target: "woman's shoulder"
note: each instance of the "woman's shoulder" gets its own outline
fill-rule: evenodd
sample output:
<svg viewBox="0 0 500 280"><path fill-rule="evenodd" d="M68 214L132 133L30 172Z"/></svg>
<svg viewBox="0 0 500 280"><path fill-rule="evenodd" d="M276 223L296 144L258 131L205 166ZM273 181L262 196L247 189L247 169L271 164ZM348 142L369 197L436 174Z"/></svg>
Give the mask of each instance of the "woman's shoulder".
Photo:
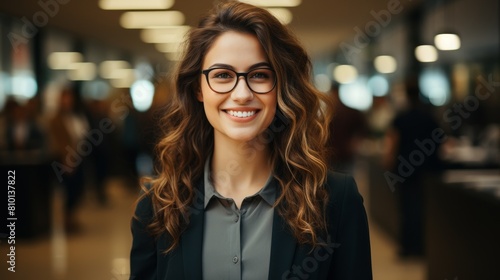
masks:
<svg viewBox="0 0 500 280"><path fill-rule="evenodd" d="M326 190L328 191L329 197L330 202L336 202L355 199L353 200L359 199L363 200L360 194L356 183L352 175L342 173L333 171L329 171L325 185Z"/></svg>
<svg viewBox="0 0 500 280"><path fill-rule="evenodd" d="M335 171L329 171L327 175L327 179L325 185L329 191L344 191L347 187L347 189L351 188L351 189L356 187L356 183L352 175Z"/></svg>

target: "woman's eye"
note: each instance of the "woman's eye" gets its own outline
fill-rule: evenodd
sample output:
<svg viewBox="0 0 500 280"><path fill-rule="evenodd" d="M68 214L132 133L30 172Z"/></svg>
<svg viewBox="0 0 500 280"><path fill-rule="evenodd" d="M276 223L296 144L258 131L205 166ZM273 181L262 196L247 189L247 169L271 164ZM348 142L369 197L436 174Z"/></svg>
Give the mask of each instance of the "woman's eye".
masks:
<svg viewBox="0 0 500 280"><path fill-rule="evenodd" d="M225 71L221 72L217 72L213 73L213 74L212 78L219 79L228 79L232 78L233 75L229 72Z"/></svg>
<svg viewBox="0 0 500 280"><path fill-rule="evenodd" d="M268 71L270 70L263 70L261 71L257 71L253 72L248 76L252 79L260 79L258 80L266 79L270 79L271 75L272 72Z"/></svg>

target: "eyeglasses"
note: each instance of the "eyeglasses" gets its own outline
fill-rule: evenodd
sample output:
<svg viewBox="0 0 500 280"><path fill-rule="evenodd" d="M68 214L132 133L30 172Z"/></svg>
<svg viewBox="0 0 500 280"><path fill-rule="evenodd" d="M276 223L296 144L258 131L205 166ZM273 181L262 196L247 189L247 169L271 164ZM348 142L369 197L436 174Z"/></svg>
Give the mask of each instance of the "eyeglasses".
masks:
<svg viewBox="0 0 500 280"><path fill-rule="evenodd" d="M267 93L273 90L276 84L276 76L274 71L269 68L259 68L246 72L239 73L231 69L225 68L212 68L201 71L206 77L209 86L214 92L221 93L227 93L233 90L237 86L240 76L244 77L248 87L253 92L262 94Z"/></svg>

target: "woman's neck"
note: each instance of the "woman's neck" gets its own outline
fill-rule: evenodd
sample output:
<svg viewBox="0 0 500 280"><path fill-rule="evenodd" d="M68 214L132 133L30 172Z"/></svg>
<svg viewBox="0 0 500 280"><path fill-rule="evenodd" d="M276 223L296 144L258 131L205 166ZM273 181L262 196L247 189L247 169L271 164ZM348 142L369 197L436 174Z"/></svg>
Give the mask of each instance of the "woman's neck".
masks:
<svg viewBox="0 0 500 280"><path fill-rule="evenodd" d="M257 139L250 142L225 141L217 138L214 142L214 151L211 161L211 176L215 188L222 196L233 198L239 206L243 197L251 196L260 190L265 184L271 174L272 169L269 148L269 144L263 143Z"/></svg>

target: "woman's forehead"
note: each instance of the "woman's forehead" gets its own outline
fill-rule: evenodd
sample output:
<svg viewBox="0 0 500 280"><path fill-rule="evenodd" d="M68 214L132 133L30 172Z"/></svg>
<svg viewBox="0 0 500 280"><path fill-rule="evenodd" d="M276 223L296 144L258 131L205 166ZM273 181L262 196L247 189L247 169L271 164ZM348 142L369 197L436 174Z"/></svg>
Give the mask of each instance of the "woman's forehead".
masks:
<svg viewBox="0 0 500 280"><path fill-rule="evenodd" d="M247 67L247 66L262 62L268 62L267 56L264 50L256 36L252 34L234 31L227 31L218 36L214 41L210 48L208 49L203 61L203 68L211 67L214 64L224 64L233 66L234 68L243 67Z"/></svg>

